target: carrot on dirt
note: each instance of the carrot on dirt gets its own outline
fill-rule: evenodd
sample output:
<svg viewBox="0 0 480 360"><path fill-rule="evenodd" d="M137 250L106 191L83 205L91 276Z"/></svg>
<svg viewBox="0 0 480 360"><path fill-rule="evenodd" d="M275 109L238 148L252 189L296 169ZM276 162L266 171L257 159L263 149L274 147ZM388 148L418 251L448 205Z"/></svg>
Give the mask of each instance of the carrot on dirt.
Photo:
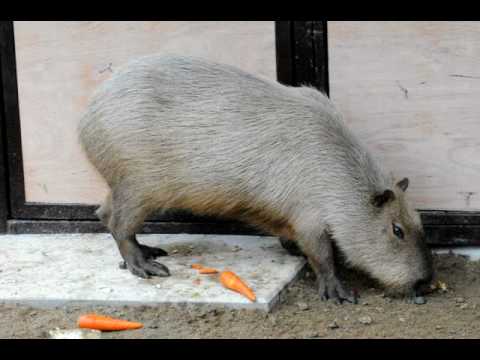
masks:
<svg viewBox="0 0 480 360"><path fill-rule="evenodd" d="M112 331L127 330L138 329L143 327L142 323L128 321L100 315L94 314L86 314L78 317L78 325L80 328L84 328L105 331Z"/></svg>
<svg viewBox="0 0 480 360"><path fill-rule="evenodd" d="M245 296L252 301L256 301L256 296L252 290L234 273L230 271L223 271L220 275L220 283L227 288L237 292Z"/></svg>
<svg viewBox="0 0 480 360"><path fill-rule="evenodd" d="M198 270L203 268L203 265L196 263L198 264L193 264L192 263L191 268L196 269Z"/></svg>

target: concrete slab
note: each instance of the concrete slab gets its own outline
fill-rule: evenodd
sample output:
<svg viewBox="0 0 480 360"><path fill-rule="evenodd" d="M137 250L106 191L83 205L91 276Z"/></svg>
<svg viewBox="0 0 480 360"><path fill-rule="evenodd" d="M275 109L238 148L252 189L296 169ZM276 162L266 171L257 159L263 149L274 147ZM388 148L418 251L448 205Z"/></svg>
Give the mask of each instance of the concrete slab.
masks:
<svg viewBox="0 0 480 360"><path fill-rule="evenodd" d="M170 256L158 259L170 269L172 275L167 278L139 279L126 270L121 270L118 265L121 259L113 239L109 234L56 234L52 235L0 235L0 302L13 302L41 306L55 306L81 303L111 305L154 305L162 303L189 304L205 304L241 308L253 308L269 310L274 306L282 289L295 278L305 264L304 258L291 256L283 249L275 237L205 235L193 235L181 234L169 235L161 234L139 235L138 240L144 244L161 247L169 252ZM257 302L253 303L239 294L222 287L216 275L201 275L189 265L197 262L220 270L229 269L235 272L247 282L257 295Z"/></svg>
<svg viewBox="0 0 480 360"><path fill-rule="evenodd" d="M451 252L457 255L461 255L466 257L471 261L479 261L480 259L480 248L476 247L457 247L455 248L437 248L433 249L433 252L440 254L445 254Z"/></svg>

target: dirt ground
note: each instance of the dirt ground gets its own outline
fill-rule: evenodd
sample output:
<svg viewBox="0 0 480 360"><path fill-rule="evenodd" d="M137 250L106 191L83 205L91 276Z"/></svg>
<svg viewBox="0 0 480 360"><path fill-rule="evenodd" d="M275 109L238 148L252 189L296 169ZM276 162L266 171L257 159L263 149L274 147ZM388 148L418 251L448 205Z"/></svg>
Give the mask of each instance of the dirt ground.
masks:
<svg viewBox="0 0 480 360"><path fill-rule="evenodd" d="M18 305L0 305L0 338L48 338L48 330L75 328L78 316L86 312L94 311L104 314L141 322L145 325L143 329L121 332L103 333L101 338L476 338L480 337L480 262L471 262L460 256L446 255L435 255L437 278L446 284L447 291L438 290L427 296L427 303L422 305L411 304L405 299L392 299L384 296L382 290L374 288L372 282L349 271L344 274L347 284L358 289L361 297L358 305L348 304L338 305L321 301L315 290L313 275L308 271L285 291L278 306L270 313L248 310L237 310L187 306L137 307L81 306L70 306L51 309L41 309Z"/></svg>

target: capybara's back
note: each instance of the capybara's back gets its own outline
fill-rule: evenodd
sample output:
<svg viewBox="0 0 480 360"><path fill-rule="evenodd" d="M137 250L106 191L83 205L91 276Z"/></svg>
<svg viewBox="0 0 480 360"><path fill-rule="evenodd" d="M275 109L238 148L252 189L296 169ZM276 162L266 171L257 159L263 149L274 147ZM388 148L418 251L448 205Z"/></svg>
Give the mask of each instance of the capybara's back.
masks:
<svg viewBox="0 0 480 360"><path fill-rule="evenodd" d="M168 275L168 269L152 259L166 253L140 244L135 240L135 233L149 214L158 209L188 209L197 214L223 216L244 221L272 234L296 242L320 278L333 270L324 265L333 238L352 264L362 268L394 288L410 288L431 276L431 266L423 240L423 232L418 216L408 205L404 195L409 180L397 183L385 175L369 154L345 126L328 98L315 89L307 87L294 88L254 76L233 67L195 58L176 56L148 56L129 63L117 72L97 90L79 125L80 139L88 157L110 186L111 192L97 213L117 241L121 253L131 271L138 276ZM319 284L326 297L349 298L338 282ZM404 245L388 244L387 236L396 237L392 223L408 235ZM391 249L402 247L400 254ZM393 262L393 269L385 270Z"/></svg>

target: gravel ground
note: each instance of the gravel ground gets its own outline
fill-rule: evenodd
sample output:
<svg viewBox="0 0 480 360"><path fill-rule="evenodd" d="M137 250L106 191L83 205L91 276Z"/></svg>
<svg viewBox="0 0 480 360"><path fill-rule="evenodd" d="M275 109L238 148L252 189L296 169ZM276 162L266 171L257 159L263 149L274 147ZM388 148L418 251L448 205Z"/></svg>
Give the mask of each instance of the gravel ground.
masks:
<svg viewBox="0 0 480 360"><path fill-rule="evenodd" d="M102 333L102 338L476 338L480 337L480 262L471 262L460 256L447 254L435 256L437 279L445 283L448 290L437 290L426 297L427 303L423 305L410 304L406 299L385 297L381 289L375 288L373 282L350 271L344 271L343 275L350 286L358 288L361 297L358 305L349 304L339 305L320 301L315 289L315 283L312 273L308 271L285 291L278 306L270 313L248 310L236 310L188 306L133 307L89 306L69 306L52 309L39 309L26 306L9 304L0 305L0 338L47 338L49 330L57 328L68 329L75 328L77 316L91 311L141 322L145 325L143 329L121 332Z"/></svg>

